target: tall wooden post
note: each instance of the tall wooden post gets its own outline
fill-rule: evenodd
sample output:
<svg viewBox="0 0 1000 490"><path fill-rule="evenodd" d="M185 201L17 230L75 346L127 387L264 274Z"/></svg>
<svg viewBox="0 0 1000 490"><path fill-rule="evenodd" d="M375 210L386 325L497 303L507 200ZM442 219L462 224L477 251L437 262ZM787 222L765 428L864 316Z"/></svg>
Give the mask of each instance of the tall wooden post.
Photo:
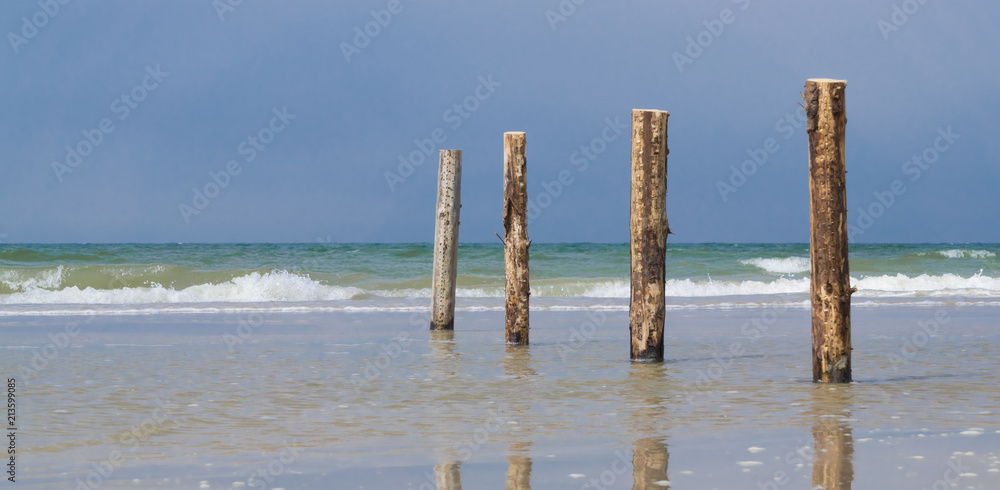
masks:
<svg viewBox="0 0 1000 490"><path fill-rule="evenodd" d="M664 354L663 339L665 303L665 267L666 241L669 230L666 209L667 174L667 124L669 113L665 111L643 110L632 110L631 193L630 229L631 237L631 272L630 313L631 359L635 361L662 362Z"/></svg>
<svg viewBox="0 0 1000 490"><path fill-rule="evenodd" d="M503 210L505 274L505 294L506 342L510 344L529 345L529 250L530 242L527 236L527 206L525 132L506 132L504 136L504 201Z"/></svg>
<svg viewBox="0 0 1000 490"><path fill-rule="evenodd" d="M432 280L432 300L430 330L454 330L455 295L456 287L459 222L461 203L461 170L462 150L440 150L439 161L439 172Z"/></svg>
<svg viewBox="0 0 1000 490"><path fill-rule="evenodd" d="M845 107L845 81L824 79L809 79L806 83L804 97L807 116L807 129L809 145L810 201L811 218L810 223L811 287L813 376L815 382L848 382L852 381L851 362L850 299L854 291L849 284L845 149L846 112Z"/></svg>

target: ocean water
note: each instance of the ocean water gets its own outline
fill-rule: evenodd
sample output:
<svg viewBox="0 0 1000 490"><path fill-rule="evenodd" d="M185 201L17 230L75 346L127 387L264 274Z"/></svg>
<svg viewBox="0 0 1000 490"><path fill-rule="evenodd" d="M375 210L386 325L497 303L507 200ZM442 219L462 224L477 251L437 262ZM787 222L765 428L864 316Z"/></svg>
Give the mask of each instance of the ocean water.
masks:
<svg viewBox="0 0 1000 490"><path fill-rule="evenodd" d="M121 314L209 312L255 309L273 311L408 311L428 308L433 250L431 244L316 244L144 244L0 245L0 315ZM855 305L911 304L1000 305L1000 244L868 244L851 246L850 263ZM772 305L805 306L808 299L809 252L807 244L667 244L667 292L669 309ZM628 244L533 244L530 260L533 309L627 309L629 258ZM503 291L503 258L500 244L462 244L459 249L458 310L501 310Z"/></svg>
<svg viewBox="0 0 1000 490"><path fill-rule="evenodd" d="M18 485L28 488L394 488L418 490L473 488L551 489L704 488L810 489L815 488L1000 488L1000 373L995 366L1000 344L1000 244L858 245L851 248L852 279L859 289L852 302L853 384L812 384L807 245L668 244L665 363L649 364L628 361L628 244L533 244L531 346L507 346L503 334L503 260L499 244L461 245L455 332L428 331L431 245L277 244L227 245L7 245L0 246L0 376L17 381Z"/></svg>
<svg viewBox="0 0 1000 490"><path fill-rule="evenodd" d="M301 489L305 488L447 490L488 488L593 490L673 488L678 489L1000 489L1000 372L995 368L1000 339L996 306L859 308L852 313L855 383L839 385L812 384L808 308L743 308L670 311L667 318L664 363L629 363L628 314L624 311L533 311L531 346L505 346L501 311L459 311L454 332L429 332L420 312L333 312L0 317L0 373L18 380L18 481L14 488L120 488Z"/></svg>

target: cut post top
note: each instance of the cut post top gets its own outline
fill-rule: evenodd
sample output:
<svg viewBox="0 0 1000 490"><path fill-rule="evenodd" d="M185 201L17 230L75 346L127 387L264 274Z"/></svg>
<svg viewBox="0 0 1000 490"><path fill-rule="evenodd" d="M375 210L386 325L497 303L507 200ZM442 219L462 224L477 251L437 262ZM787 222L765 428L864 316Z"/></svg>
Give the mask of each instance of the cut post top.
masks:
<svg viewBox="0 0 1000 490"><path fill-rule="evenodd" d="M669 112L664 110L646 109L634 109L632 110L633 114L637 113L646 112L659 113L663 113L667 115L669 118Z"/></svg>
<svg viewBox="0 0 1000 490"><path fill-rule="evenodd" d="M522 131L511 131L503 133L506 135L510 135L514 136L519 135L525 135L526 133Z"/></svg>
<svg viewBox="0 0 1000 490"><path fill-rule="evenodd" d="M461 154L462 150L460 149L442 149L439 151L439 155L444 155L452 153Z"/></svg>

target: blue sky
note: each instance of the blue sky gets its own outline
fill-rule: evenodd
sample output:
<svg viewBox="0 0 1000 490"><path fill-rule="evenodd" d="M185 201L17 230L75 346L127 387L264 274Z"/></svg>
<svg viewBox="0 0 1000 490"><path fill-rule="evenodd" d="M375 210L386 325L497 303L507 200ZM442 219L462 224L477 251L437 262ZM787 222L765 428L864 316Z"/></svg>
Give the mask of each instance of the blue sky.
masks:
<svg viewBox="0 0 1000 490"><path fill-rule="evenodd" d="M526 131L529 196L537 206L528 233L536 242L628 241L629 125L631 108L669 110L668 211L674 242L808 242L807 142L799 120L799 93L808 77L847 79L848 202L854 242L1000 242L1000 166L992 142L999 133L1000 5L986 2L900 1L807 2L744 0L689 2L543 0L492 2L375 1L334 2L124 1L5 1L0 9L0 108L0 241L9 242L426 242L432 240L438 148L463 149L461 242L493 241L501 226L503 131Z"/></svg>

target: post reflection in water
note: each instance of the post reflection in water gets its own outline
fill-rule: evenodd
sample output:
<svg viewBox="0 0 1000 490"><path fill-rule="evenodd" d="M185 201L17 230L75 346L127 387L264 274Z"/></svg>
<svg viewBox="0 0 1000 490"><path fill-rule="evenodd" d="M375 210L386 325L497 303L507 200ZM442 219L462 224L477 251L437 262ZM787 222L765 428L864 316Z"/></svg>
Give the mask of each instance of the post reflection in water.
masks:
<svg viewBox="0 0 1000 490"><path fill-rule="evenodd" d="M851 490L853 481L853 440L852 429L848 421L851 414L851 384L828 385L824 384L814 387L811 413L815 420L812 429L814 444L814 458L812 474L812 488L822 488L826 490L842 489Z"/></svg>
<svg viewBox="0 0 1000 490"><path fill-rule="evenodd" d="M454 331L430 331L430 345L434 360L431 364L431 376L435 378L447 378L456 376L460 365L461 355L455 351ZM441 463L434 467L434 476L436 488L440 490L462 490L460 474L461 462L451 460L456 457L452 452L444 451L438 456Z"/></svg>
<svg viewBox="0 0 1000 490"><path fill-rule="evenodd" d="M525 346L511 345L505 346L505 355L503 359L503 365L505 374L517 379L536 376L537 374L531 366L531 355L529 347ZM524 385L516 384L508 384L507 388L518 389Z"/></svg>
<svg viewBox="0 0 1000 490"><path fill-rule="evenodd" d="M668 480L667 473L668 460L669 456L666 446L662 441L656 438L648 438L636 440L633 450L633 490L662 489Z"/></svg>
<svg viewBox="0 0 1000 490"><path fill-rule="evenodd" d="M664 434L669 426L667 408L672 387L666 363L632 363L628 377L629 393L642 394L641 398L632 402L631 421L632 430L641 436L635 441L633 449L633 490L663 489L669 480L667 474L669 456Z"/></svg>
<svg viewBox="0 0 1000 490"><path fill-rule="evenodd" d="M504 392L506 401L509 405L512 414L521 415L530 409L530 405L519 401L533 399L526 393L533 388L527 381L538 374L531 366L531 360L530 349L526 346L507 345L503 362L504 372L508 376ZM530 482L532 463L530 456L531 442L513 442L508 445L506 484L505 489L510 490L531 490ZM521 429L530 434L530 423L526 423ZM518 417L528 422L528 417Z"/></svg>
<svg viewBox="0 0 1000 490"><path fill-rule="evenodd" d="M455 352L455 348L454 331L449 331L435 330L430 332L430 344L434 358L432 365L434 369L432 373L437 377L455 376L459 367L461 358L461 354Z"/></svg>
<svg viewBox="0 0 1000 490"><path fill-rule="evenodd" d="M434 468L437 490L461 490L462 488L460 477L460 462L445 462L438 465Z"/></svg>
<svg viewBox="0 0 1000 490"><path fill-rule="evenodd" d="M530 480L532 461L528 455L529 453L530 443L514 443L508 449L508 457L507 455L508 469L506 475L506 490L531 490Z"/></svg>

